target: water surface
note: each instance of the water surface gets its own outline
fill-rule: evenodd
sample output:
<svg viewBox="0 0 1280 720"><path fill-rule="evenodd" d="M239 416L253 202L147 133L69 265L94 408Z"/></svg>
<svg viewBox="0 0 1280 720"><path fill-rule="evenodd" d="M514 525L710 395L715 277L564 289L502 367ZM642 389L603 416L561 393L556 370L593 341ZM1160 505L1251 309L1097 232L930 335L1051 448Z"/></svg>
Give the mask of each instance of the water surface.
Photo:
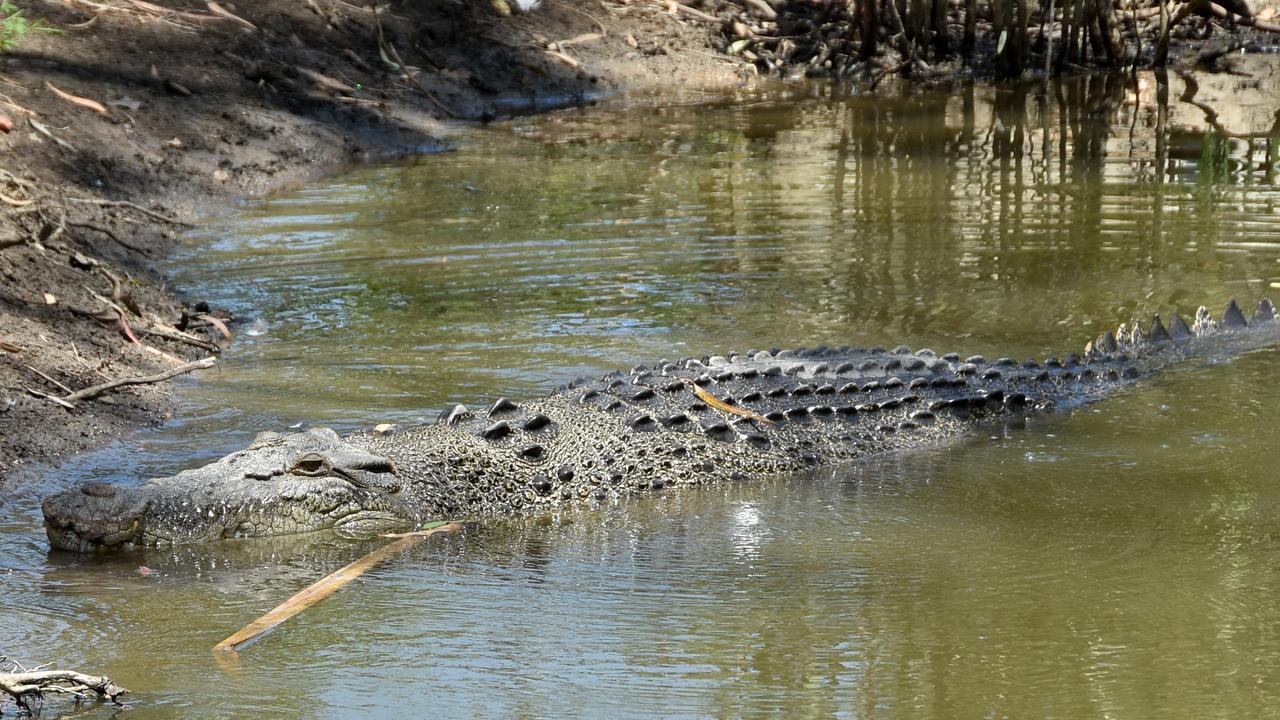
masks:
<svg viewBox="0 0 1280 720"><path fill-rule="evenodd" d="M551 717L1269 717L1280 704L1280 575L1273 431L1280 420L1280 353L1264 350L1225 364L1188 368L1071 415L988 429L958 446L742 485L687 490L564 515L487 523L464 536L424 542L248 649L238 671L216 666L208 649L261 612L373 546L324 538L239 543L103 559L47 553L39 524L38 497L85 477L124 481L171 472L244 445L257 431L313 422L340 428L429 421L444 407L541 394L572 378L664 358L773 346L882 343L1023 357L1076 350L1105 327L1140 313L1257 297L1280 284L1276 136L1231 125L1228 111L1213 116L1160 85L1147 76L1136 82L1092 77L1047 87L892 89L870 98L827 86L789 87L677 108L637 100L467 130L456 152L365 169L258 204L203 228L168 271L189 294L251 319L219 372L183 389L177 420L46 474L16 478L0 511L0 654L106 673L137 693L131 717Z"/></svg>

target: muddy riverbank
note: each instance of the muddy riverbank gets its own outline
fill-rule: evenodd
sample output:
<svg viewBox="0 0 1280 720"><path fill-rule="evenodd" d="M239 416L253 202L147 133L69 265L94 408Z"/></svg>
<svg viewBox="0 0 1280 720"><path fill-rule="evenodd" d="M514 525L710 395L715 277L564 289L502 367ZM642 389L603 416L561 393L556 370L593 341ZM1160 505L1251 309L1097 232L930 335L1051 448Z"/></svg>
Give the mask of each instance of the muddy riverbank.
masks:
<svg viewBox="0 0 1280 720"><path fill-rule="evenodd" d="M0 476L24 462L96 445L128 428L162 420L170 407L168 383L140 384L77 403L59 401L80 389L117 379L151 376L216 352L222 331L197 298L182 300L148 265L168 252L180 231L239 198L257 196L366 159L447 147L450 123L583 103L623 87L661 86L665 90L734 85L753 74L744 62L712 53L709 30L656 7L613 14L554 2L534 13L505 16L486 3L393 3L377 12L345 3L260 2L239 6L130 3L112 5L78 2L26 2L23 15L59 32L28 31L0 56L0 151L0 389Z"/></svg>

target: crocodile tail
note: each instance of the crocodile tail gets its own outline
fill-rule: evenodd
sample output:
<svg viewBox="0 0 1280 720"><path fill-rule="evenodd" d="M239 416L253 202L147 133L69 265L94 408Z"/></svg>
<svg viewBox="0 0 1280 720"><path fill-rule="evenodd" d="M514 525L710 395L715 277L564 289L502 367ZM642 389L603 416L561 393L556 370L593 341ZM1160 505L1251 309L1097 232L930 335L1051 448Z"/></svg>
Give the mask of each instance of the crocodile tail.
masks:
<svg viewBox="0 0 1280 720"><path fill-rule="evenodd" d="M1179 357L1206 355L1225 358L1258 348L1280 344L1280 323L1276 322L1276 308L1270 299L1262 298L1248 319L1234 298L1229 302L1223 312L1216 317L1204 306L1198 308L1190 325L1179 314L1172 315L1167 326L1157 313L1146 327L1137 319L1121 324L1116 330L1103 333L1085 346L1085 358L1100 358L1118 353L1133 355L1169 354Z"/></svg>

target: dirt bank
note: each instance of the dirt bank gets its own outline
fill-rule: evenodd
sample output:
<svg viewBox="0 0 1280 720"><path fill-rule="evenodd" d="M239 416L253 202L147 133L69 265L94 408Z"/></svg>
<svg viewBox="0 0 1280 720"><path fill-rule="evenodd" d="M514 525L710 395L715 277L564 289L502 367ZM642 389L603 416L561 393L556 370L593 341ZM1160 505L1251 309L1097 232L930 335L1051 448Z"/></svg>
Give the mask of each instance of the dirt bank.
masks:
<svg viewBox="0 0 1280 720"><path fill-rule="evenodd" d="M535 13L505 15L488 2L392 2L376 11L339 1L225 3L68 0L20 3L27 20L42 19L59 33L27 32L0 55L0 125L13 128L0 135L0 239L0 476L29 459L45 459L100 443L123 430L161 420L170 406L167 382L112 389L97 398L60 402L76 391L108 381L154 375L216 353L222 330L199 304L185 305L147 265L168 251L185 225L238 199L298 182L354 161L439 146L454 118L477 120L582 101L623 86L701 86L735 84L753 73L743 62L713 54L714 30L684 21L657 5L605 9L551 0Z"/></svg>

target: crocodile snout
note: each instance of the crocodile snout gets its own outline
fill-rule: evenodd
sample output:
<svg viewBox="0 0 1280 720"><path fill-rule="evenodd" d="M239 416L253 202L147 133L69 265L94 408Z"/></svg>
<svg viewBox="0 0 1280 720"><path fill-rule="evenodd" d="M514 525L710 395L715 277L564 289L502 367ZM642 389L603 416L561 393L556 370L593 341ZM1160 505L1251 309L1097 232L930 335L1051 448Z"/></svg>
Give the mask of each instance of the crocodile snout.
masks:
<svg viewBox="0 0 1280 720"><path fill-rule="evenodd" d="M53 548L79 552L86 552L128 545L140 537L147 501L137 489L125 488L102 482L86 482L79 486L47 498L42 505L47 535Z"/></svg>

